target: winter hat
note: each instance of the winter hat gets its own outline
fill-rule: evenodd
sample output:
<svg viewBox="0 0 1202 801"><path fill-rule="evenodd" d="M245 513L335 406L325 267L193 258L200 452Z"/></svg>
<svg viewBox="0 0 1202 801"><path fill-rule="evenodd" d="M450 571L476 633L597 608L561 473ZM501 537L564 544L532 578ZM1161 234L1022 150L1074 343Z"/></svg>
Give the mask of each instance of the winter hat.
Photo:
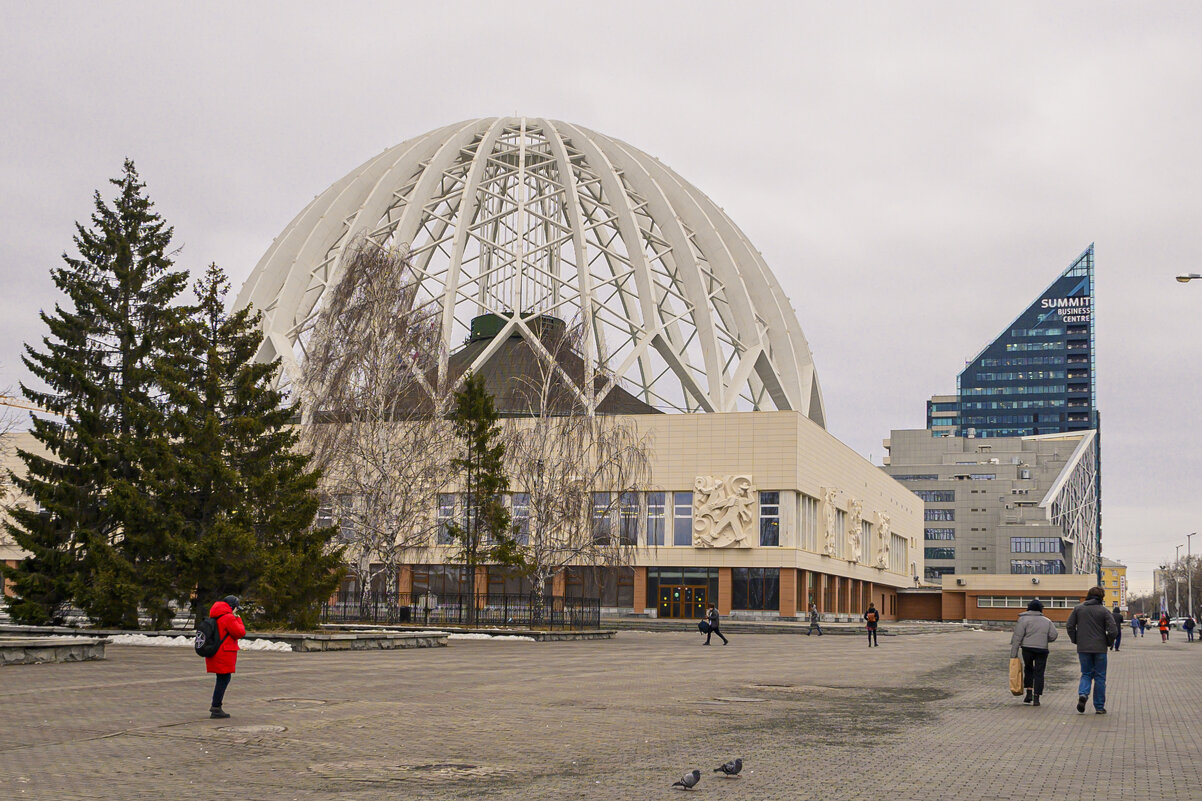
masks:
<svg viewBox="0 0 1202 801"><path fill-rule="evenodd" d="M237 609L239 605L239 600L237 596L232 595L228 595L221 600L225 603L233 610Z"/></svg>
<svg viewBox="0 0 1202 801"><path fill-rule="evenodd" d="M1028 610L1042 612L1043 608L1043 604L1037 599L1033 599L1028 603L1027 608Z"/></svg>

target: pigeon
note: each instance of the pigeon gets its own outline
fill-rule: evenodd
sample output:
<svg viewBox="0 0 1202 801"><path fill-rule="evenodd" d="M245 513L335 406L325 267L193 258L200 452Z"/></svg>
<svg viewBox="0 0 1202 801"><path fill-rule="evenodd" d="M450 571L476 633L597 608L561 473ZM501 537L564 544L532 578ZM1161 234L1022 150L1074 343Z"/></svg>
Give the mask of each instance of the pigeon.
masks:
<svg viewBox="0 0 1202 801"><path fill-rule="evenodd" d="M673 784L672 787L681 787L685 789L691 789L697 785L701 777L701 774L699 770L694 770L681 777L681 779Z"/></svg>
<svg viewBox="0 0 1202 801"><path fill-rule="evenodd" d="M741 771L743 767L743 762L741 758L737 758L732 761L730 761L719 767L715 768L713 772L720 772L727 776L737 776Z"/></svg>

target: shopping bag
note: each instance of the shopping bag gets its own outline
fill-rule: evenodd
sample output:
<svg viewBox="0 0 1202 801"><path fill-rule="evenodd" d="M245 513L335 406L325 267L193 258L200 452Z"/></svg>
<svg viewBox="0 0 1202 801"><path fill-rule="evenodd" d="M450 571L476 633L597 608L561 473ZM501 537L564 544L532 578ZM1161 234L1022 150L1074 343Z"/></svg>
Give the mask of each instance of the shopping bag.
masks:
<svg viewBox="0 0 1202 801"><path fill-rule="evenodd" d="M1021 658L1010 658L1009 671L1009 688L1013 696L1017 696L1023 694L1023 663Z"/></svg>
<svg viewBox="0 0 1202 801"><path fill-rule="evenodd" d="M698 622L698 627L699 631L703 634L709 634L711 630L710 624L706 620L702 620Z"/></svg>

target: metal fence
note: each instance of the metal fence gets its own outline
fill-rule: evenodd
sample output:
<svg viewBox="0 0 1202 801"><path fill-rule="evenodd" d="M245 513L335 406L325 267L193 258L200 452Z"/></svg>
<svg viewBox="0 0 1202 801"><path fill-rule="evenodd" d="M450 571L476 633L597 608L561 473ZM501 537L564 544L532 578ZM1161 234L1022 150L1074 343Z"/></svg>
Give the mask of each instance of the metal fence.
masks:
<svg viewBox="0 0 1202 801"><path fill-rule="evenodd" d="M322 623L413 624L427 626L510 627L568 630L600 628L600 598L567 598L529 594L480 594L473 596L469 594L438 595L427 593L417 595L401 594L399 598L389 599L382 594L370 593L361 595L344 592L322 606Z"/></svg>

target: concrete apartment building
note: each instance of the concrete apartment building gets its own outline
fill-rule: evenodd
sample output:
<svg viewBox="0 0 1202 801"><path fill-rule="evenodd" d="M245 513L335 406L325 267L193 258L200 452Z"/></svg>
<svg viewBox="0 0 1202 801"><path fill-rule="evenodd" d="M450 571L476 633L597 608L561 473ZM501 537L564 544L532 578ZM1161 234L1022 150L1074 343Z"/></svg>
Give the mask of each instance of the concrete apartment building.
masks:
<svg viewBox="0 0 1202 801"><path fill-rule="evenodd" d="M946 575L1091 573L1096 560L1097 499L1095 491L1096 433L1089 431L1021 437L973 438L941 436L927 429L894 431L884 444L889 453L883 469L924 500L924 571L926 580L936 582Z"/></svg>

